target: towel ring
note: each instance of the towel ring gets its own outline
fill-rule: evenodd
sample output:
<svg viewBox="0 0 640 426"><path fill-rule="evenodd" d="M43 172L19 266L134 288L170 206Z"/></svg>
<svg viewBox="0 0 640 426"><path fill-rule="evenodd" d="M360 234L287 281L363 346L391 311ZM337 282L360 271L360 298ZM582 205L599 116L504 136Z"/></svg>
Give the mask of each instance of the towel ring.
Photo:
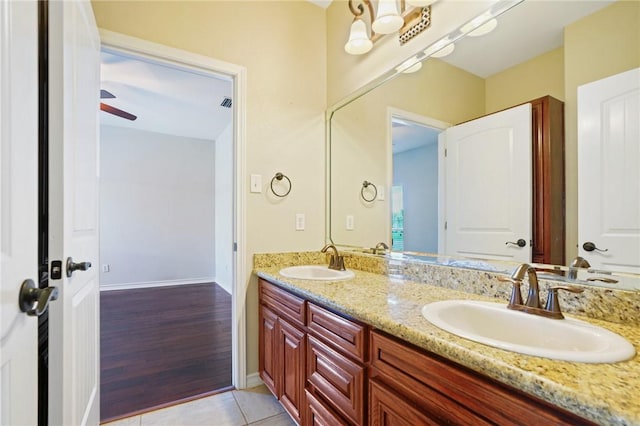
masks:
<svg viewBox="0 0 640 426"><path fill-rule="evenodd" d="M291 180L285 175L280 172L277 172L273 178L271 179L270 186L272 193L278 197L285 197L291 192L292 186ZM282 181L283 177L288 182L288 186L289 186L288 190L283 194L279 194L274 188L273 186L275 180Z"/></svg>
<svg viewBox="0 0 640 426"><path fill-rule="evenodd" d="M373 202L377 197L378 192L377 191L377 187L371 182L369 182L365 180L361 189L361 196L365 202ZM373 186L373 197L369 199L369 198L366 197L364 192L366 188L370 187L368 186Z"/></svg>

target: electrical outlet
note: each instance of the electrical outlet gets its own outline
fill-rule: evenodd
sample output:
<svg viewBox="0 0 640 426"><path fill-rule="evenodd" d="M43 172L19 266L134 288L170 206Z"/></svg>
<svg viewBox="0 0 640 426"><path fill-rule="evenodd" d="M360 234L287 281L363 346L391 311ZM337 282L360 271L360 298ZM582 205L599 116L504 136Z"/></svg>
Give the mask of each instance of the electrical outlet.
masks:
<svg viewBox="0 0 640 426"><path fill-rule="evenodd" d="M102 271L103 273L107 273L110 272L110 264L103 264L102 267Z"/></svg>
<svg viewBox="0 0 640 426"><path fill-rule="evenodd" d="M382 201L384 201L385 197L385 187L381 185L379 185L377 191L377 200Z"/></svg>
<svg viewBox="0 0 640 426"><path fill-rule="evenodd" d="M354 216L352 215L347 215L346 218L346 230L354 230L355 226L354 225Z"/></svg>
<svg viewBox="0 0 640 426"><path fill-rule="evenodd" d="M296 221L296 230L300 231L305 229L305 215L302 213L297 213L295 217Z"/></svg>
<svg viewBox="0 0 640 426"><path fill-rule="evenodd" d="M253 193L261 193L262 191L262 175L252 174L250 177L250 192Z"/></svg>

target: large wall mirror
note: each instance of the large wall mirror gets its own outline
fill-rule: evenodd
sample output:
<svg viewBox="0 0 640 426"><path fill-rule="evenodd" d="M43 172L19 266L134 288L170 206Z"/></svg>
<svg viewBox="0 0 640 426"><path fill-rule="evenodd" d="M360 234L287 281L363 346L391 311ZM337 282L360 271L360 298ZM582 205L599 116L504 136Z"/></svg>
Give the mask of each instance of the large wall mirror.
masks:
<svg viewBox="0 0 640 426"><path fill-rule="evenodd" d="M479 37L466 36L456 42L452 53L441 58L429 57L410 72L391 72L380 82L329 109L329 164L328 227L329 239L335 244L356 249L371 248L382 241L394 251L433 255L452 254L442 253L443 183L447 175L440 165L443 153L438 136L447 128L549 95L564 104L565 214L566 233L555 237L563 240L567 261L561 267L583 252L578 246L577 90L581 85L640 67L640 31L637 25L640 7L637 2L619 1L558 1L548 2L525 0L497 17L497 26L493 32ZM486 173L477 177L476 185L494 185L501 180ZM530 168L504 160L503 168L530 174ZM624 273L640 279L633 269L610 267L608 271ZM481 164L488 151L479 150L476 164ZM640 210L632 202L628 207L632 215ZM495 176L501 175L501 168L495 168ZM483 203L482 197L474 202Z"/></svg>

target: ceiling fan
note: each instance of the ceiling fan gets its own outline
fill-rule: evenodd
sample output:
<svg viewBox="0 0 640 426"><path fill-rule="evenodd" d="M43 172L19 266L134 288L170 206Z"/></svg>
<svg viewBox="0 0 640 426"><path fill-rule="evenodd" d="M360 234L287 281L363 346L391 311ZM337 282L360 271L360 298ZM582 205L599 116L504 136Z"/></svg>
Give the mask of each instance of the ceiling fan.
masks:
<svg viewBox="0 0 640 426"><path fill-rule="evenodd" d="M130 113L117 108L106 104L100 101L100 110L117 116L125 119L133 121L137 119L137 116ZM102 89L100 91L100 99L112 99L117 97L106 90Z"/></svg>

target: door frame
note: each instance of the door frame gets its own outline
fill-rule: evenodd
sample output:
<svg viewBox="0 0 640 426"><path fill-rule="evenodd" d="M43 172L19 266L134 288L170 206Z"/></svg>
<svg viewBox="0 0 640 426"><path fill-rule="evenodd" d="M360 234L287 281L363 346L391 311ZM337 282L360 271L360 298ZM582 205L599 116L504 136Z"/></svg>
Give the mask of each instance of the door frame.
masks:
<svg viewBox="0 0 640 426"><path fill-rule="evenodd" d="M225 75L233 80L233 92L234 114L233 120L234 158L234 227L233 231L234 243L234 254L232 293L232 385L239 389L247 388L246 355L246 320L245 303L248 279L246 269L247 261L246 248L246 213L245 208L246 180L245 176L246 162L246 103L247 71L245 67L221 61L205 56L106 30L99 29L102 48L148 58L160 63L165 63Z"/></svg>

